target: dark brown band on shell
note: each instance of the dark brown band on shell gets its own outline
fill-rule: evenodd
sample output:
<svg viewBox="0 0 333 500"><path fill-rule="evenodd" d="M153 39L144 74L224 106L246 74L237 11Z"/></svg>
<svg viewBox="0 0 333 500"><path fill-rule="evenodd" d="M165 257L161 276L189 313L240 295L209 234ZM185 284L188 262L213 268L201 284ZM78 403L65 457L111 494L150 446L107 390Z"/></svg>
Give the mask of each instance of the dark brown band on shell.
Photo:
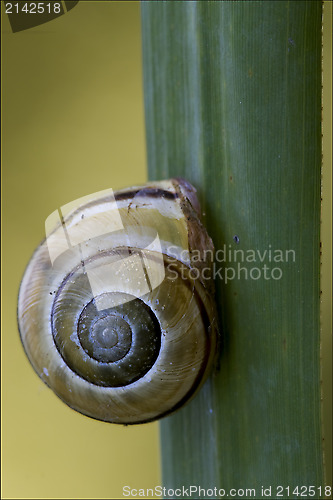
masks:
<svg viewBox="0 0 333 500"><path fill-rule="evenodd" d="M167 199L172 200L177 198L178 194L169 191L151 187L146 187L144 188L138 189L130 191L115 193L115 200L118 201L129 199L132 199L137 196L157 198L161 197Z"/></svg>

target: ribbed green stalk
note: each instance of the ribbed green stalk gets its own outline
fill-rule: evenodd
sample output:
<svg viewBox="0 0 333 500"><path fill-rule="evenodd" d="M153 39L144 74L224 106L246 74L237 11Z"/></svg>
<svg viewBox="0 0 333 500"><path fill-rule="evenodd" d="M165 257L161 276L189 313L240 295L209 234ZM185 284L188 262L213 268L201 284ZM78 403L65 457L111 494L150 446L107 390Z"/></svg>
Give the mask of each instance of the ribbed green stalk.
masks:
<svg viewBox="0 0 333 500"><path fill-rule="evenodd" d="M222 1L172 2L142 2L142 21L147 148L150 179L184 176L197 188L208 230L218 251L216 285L223 344L219 368L192 402L177 413L161 422L164 485L171 488L194 485L205 488L255 488L255 498L264 498L260 487L272 487L272 498L277 494L276 487L323 486L323 464L321 440L319 329L319 240L321 141L321 1Z"/></svg>

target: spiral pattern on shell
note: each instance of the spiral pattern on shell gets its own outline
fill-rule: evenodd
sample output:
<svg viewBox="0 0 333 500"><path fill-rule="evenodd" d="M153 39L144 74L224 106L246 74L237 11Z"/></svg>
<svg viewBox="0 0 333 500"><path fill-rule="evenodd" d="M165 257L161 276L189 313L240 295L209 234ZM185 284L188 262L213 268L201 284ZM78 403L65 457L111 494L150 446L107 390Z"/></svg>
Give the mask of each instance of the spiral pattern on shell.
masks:
<svg viewBox="0 0 333 500"><path fill-rule="evenodd" d="M210 275L212 263L205 255L213 255L213 244L200 220L200 210L194 188L184 179L173 179L117 191L107 190L78 200L53 213L46 221L47 238L37 249L27 267L21 285L18 304L18 320L21 339L28 358L40 378L70 407L88 416L108 422L127 424L148 422L170 414L192 398L209 374L216 354L217 332L214 288ZM192 256L194 250L198 251L202 258L194 260ZM204 279L201 271L206 268Z"/></svg>

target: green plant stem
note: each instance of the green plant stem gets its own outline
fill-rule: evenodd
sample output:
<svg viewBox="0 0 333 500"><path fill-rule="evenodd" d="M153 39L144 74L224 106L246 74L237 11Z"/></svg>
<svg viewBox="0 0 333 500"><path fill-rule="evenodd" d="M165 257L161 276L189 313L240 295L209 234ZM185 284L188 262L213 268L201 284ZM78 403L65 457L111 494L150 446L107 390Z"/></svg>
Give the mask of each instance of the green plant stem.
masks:
<svg viewBox="0 0 333 500"><path fill-rule="evenodd" d="M255 498L264 498L261 488L272 486L272 497L276 496L278 487L324 486L320 402L319 251L321 139L321 1L264 1L142 2L143 61L148 163L150 180L182 175L197 188L207 228L219 253L216 265L217 298L223 342L219 366L195 399L176 414L161 422L164 485L171 488L194 485L204 488L255 488ZM203 491L197 498L209 497Z"/></svg>

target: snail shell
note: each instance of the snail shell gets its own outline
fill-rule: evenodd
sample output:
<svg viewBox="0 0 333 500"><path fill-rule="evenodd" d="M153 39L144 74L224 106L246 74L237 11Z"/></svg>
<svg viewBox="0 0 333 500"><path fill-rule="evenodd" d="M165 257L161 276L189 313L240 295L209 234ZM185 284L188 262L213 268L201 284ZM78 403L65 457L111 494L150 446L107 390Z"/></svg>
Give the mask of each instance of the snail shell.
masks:
<svg viewBox="0 0 333 500"><path fill-rule="evenodd" d="M184 179L172 179L118 191L106 190L68 204L52 214L46 221L46 239L36 250L26 269L20 288L18 304L18 323L24 349L33 367L42 380L70 407L90 417L114 423L129 424L148 422L168 415L192 398L209 373L216 354L217 334L214 288L211 277L213 244L199 218L200 210L194 188Z"/></svg>

